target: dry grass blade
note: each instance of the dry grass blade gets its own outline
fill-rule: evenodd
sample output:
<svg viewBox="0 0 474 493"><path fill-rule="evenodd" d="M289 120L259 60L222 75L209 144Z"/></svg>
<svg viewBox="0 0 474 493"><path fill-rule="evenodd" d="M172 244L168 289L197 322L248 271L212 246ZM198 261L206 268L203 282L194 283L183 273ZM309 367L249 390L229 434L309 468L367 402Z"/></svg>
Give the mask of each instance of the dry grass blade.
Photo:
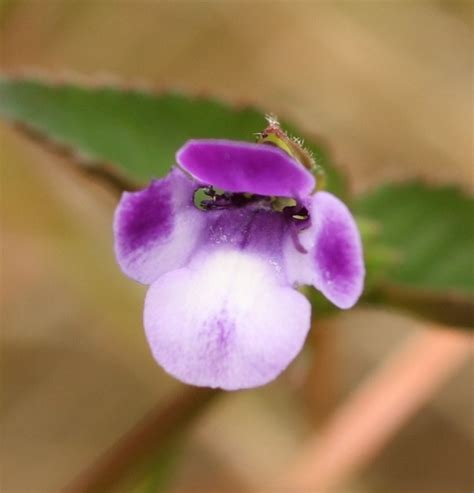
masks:
<svg viewBox="0 0 474 493"><path fill-rule="evenodd" d="M472 338L467 334L456 331L430 328L410 338L409 342L362 385L335 414L322 431L309 440L305 448L278 485L292 491L325 493L332 490L343 482L352 474L364 467L415 412L421 408L449 377L469 356L472 345Z"/></svg>

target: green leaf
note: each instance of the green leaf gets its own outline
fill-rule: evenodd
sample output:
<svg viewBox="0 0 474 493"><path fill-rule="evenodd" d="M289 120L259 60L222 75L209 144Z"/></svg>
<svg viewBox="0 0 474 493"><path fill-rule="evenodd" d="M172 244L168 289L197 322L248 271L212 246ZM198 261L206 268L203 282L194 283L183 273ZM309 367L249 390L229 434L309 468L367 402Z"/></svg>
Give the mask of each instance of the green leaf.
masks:
<svg viewBox="0 0 474 493"><path fill-rule="evenodd" d="M118 170L120 175L139 185L166 174L175 161L175 153L184 142L191 138L224 138L253 141L256 133L265 129L266 123L263 112L250 108L235 108L208 98L196 98L174 93L155 94L109 87L99 88L82 87L70 84L55 84L33 80L4 79L0 79L0 115L12 121L26 126L45 138L59 144L77 154L92 167L106 163L111 164ZM328 186L336 193L343 193L342 181L331 166L323 149L307 139L308 145L318 157L324 156L324 163L334 187Z"/></svg>
<svg viewBox="0 0 474 493"><path fill-rule="evenodd" d="M452 187L435 188L417 182L405 184L388 185L358 199L355 205L358 214L375 222L379 226L378 240L383 247L394 253L396 260L385 269L382 278L378 280L378 286L384 293L384 300L413 309L442 321L459 325L472 325L472 295L474 291L473 253L474 249L474 200Z"/></svg>

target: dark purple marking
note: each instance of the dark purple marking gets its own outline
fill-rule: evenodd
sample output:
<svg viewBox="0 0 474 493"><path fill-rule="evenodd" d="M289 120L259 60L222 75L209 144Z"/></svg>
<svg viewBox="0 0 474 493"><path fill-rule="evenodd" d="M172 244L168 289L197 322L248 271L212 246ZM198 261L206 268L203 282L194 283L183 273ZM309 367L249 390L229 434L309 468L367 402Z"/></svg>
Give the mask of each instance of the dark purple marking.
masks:
<svg viewBox="0 0 474 493"><path fill-rule="evenodd" d="M321 230L315 250L315 259L321 273L323 280L327 283L333 283L337 291L343 293L352 289L352 282L360 276L360 266L358 262L358 255L354 243L354 232L347 226L339 221L326 218L324 226Z"/></svg>
<svg viewBox="0 0 474 493"><path fill-rule="evenodd" d="M174 226L174 218L172 202L172 183L168 180L156 180L151 183L149 187L139 192L129 194L125 200L120 220L119 230L121 246L124 254L131 252L140 248L146 247L149 243L159 241L159 239L168 237Z"/></svg>
<svg viewBox="0 0 474 493"><path fill-rule="evenodd" d="M235 323L229 319L225 311L223 311L217 316L208 321L200 333L199 337L205 338L207 342L200 356L205 362L206 366L212 368L213 374L220 375L228 371L228 357L232 350L234 338L236 333Z"/></svg>

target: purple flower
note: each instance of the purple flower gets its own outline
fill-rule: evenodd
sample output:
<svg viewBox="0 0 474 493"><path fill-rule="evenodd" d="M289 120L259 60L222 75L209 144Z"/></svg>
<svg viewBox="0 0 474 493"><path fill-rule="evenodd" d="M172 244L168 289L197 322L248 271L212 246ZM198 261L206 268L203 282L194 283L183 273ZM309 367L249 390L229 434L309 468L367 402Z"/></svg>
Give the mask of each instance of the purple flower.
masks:
<svg viewBox="0 0 474 493"><path fill-rule="evenodd" d="M301 350L310 327L311 304L295 287L311 283L339 308L349 308L358 300L363 288L364 269L360 236L352 215L341 201L329 193L321 191L311 194L315 186L315 178L302 164L278 147L223 140L190 140L177 153L178 167L174 167L167 177L154 181L143 191L124 193L116 211L114 226L116 255L122 270L133 279L150 286L145 300L144 321L145 331L155 359L166 371L186 383L230 390L253 387L265 384L281 373Z"/></svg>

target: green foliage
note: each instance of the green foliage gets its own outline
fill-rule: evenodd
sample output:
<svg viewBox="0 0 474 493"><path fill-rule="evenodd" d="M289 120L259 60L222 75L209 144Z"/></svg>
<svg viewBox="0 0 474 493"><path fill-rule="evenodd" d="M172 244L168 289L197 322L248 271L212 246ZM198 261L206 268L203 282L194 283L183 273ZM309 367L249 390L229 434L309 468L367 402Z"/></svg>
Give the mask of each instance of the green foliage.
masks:
<svg viewBox="0 0 474 493"><path fill-rule="evenodd" d="M387 297L382 296L383 300L413 309L448 323L463 325L473 325L472 296L474 289L474 201L453 187L434 188L420 183L409 183L384 186L361 198L355 204L356 212L371 221L378 228L376 242L372 239L366 245L369 270L377 260L373 247L367 250L368 245L379 245L378 250L387 254L383 272L379 272L375 280L378 287L383 288Z"/></svg>
<svg viewBox="0 0 474 493"><path fill-rule="evenodd" d="M121 176L138 185L166 174L175 161L175 153L186 140L192 138L224 138L249 141L254 140L256 132L262 131L267 126L263 113L253 108L235 108L208 98L195 98L173 93L156 94L113 88L89 88L68 84L55 85L50 83L30 80L0 79L0 115L14 122L22 124L47 139L65 146L91 165L110 163L117 168ZM308 140L308 145L323 162L334 182L334 193L342 193L342 182L331 167L326 156L323 160L324 151Z"/></svg>
<svg viewBox="0 0 474 493"><path fill-rule="evenodd" d="M380 228L380 241L398 253L398 260L388 274L391 281L416 287L443 290L448 289L474 293L473 257L474 249L474 201L453 188L431 188L420 183L412 183L397 185L387 185L360 199L355 205L358 212L376 221Z"/></svg>
<svg viewBox="0 0 474 493"><path fill-rule="evenodd" d="M168 491L173 482L174 476L182 458L184 449L184 438L178 434L173 440L169 440L166 444L158 453L148 454L145 461L140 467L136 467L131 471L130 477L123 477L121 482L117 484L115 490L120 491L126 491L132 493L158 493Z"/></svg>

